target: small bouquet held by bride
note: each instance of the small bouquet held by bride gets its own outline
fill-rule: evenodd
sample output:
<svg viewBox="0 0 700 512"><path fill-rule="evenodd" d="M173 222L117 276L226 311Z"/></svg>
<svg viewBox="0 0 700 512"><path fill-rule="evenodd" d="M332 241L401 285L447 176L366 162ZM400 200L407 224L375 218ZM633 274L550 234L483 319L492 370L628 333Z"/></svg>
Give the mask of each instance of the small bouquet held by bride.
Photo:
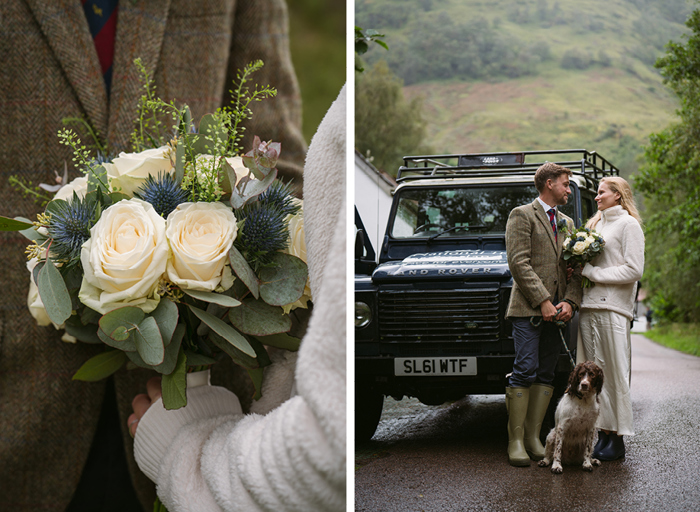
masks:
<svg viewBox="0 0 700 512"><path fill-rule="evenodd" d="M604 251L605 241L599 233L589 228L583 226L575 229L572 233L565 226L563 230L566 237L563 244L562 258L566 261L570 261L584 265L592 260ZM582 277L582 287L587 288L595 286L587 277Z"/></svg>
<svg viewBox="0 0 700 512"><path fill-rule="evenodd" d="M252 115L249 104L277 94L270 86L249 88L250 75L264 64L260 61L250 64L238 75L232 106L204 116L196 129L187 106L179 108L156 97L152 82L137 60L144 77L145 94L140 102L131 153L122 153L112 159L92 156L71 129L59 131L60 142L72 148L74 163L84 174L59 189L37 220L0 218L0 229L20 231L32 242L28 249L31 278L29 309L41 325L51 324L81 342L105 345L105 351L87 361L72 378L87 381L101 380L124 366L150 368L161 374L163 403L168 410L186 406L186 372L205 369L224 356L248 370L259 397L264 366L271 363L264 345L296 351L301 341L288 334L292 326L289 310L306 306L310 298L303 235L302 202L292 195L291 186L276 179L280 143L263 142L256 136L251 150L242 155L240 123ZM172 128L162 120L172 118Z"/></svg>

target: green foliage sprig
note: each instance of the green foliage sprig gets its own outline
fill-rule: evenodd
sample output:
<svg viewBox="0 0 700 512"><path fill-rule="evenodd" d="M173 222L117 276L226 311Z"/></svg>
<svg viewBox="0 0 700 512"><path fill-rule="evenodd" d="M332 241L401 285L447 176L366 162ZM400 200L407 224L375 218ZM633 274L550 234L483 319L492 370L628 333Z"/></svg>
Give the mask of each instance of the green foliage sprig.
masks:
<svg viewBox="0 0 700 512"><path fill-rule="evenodd" d="M245 66L242 72L237 72L234 90L229 91L233 96L233 103L232 108L225 107L216 112L221 114L222 125L227 129L229 135L227 149L229 155L238 154L244 150L239 144L242 138L244 130L240 125L243 121L252 117L251 103L260 101L277 95L277 90L269 85L261 87L256 84L251 92L249 84L251 75L263 67L263 60L257 60Z"/></svg>

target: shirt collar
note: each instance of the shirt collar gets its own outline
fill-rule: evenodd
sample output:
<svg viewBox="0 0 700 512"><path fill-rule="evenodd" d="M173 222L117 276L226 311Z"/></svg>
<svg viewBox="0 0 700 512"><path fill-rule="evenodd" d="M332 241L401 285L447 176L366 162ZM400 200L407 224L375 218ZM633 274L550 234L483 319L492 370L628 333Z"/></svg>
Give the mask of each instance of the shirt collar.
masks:
<svg viewBox="0 0 700 512"><path fill-rule="evenodd" d="M555 205L555 207L550 206L546 203L538 196L537 199L544 209L545 213L547 213L550 209L554 208L555 210L555 214L557 213L557 209Z"/></svg>

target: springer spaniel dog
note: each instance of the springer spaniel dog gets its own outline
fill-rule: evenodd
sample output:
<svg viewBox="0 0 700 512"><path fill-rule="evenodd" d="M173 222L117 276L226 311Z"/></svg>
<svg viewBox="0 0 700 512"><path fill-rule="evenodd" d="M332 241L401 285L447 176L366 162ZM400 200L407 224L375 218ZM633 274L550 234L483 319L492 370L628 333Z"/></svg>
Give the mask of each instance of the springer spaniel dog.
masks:
<svg viewBox="0 0 700 512"><path fill-rule="evenodd" d="M555 427L551 430L546 439L545 454L544 459L539 462L539 466L544 467L551 465L551 471L557 475L563 472L562 464L572 465L582 464L584 470L592 471L594 465L600 465L600 461L592 457L596 435L595 425L599 412L599 403L598 396L601 391L603 383L603 370L590 360L576 366L570 375L566 391L557 406L555 413Z"/></svg>

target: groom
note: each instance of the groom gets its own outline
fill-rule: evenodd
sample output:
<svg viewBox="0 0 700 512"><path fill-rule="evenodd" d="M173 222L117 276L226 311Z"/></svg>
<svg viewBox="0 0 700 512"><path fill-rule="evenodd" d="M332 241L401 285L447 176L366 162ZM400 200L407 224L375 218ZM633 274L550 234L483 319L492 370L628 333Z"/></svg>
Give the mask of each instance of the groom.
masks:
<svg viewBox="0 0 700 512"><path fill-rule="evenodd" d="M513 209L508 220L506 230L506 245L509 268L513 276L514 283L506 315L512 321L515 352L515 361L506 392L506 405L509 413L508 428L509 443L508 448L509 463L514 466L530 466L530 460L541 460L544 456L544 448L539 440L540 428L552 394L556 365L560 348L560 336L554 320L569 321L580 304L582 293L580 272L576 274L568 285L566 263L561 257L563 239L557 233L558 222L564 218L571 229L574 221L558 211L558 206L566 204L570 194L569 181L572 174L570 169L548 162L538 168L533 179L540 196L531 203Z"/></svg>

